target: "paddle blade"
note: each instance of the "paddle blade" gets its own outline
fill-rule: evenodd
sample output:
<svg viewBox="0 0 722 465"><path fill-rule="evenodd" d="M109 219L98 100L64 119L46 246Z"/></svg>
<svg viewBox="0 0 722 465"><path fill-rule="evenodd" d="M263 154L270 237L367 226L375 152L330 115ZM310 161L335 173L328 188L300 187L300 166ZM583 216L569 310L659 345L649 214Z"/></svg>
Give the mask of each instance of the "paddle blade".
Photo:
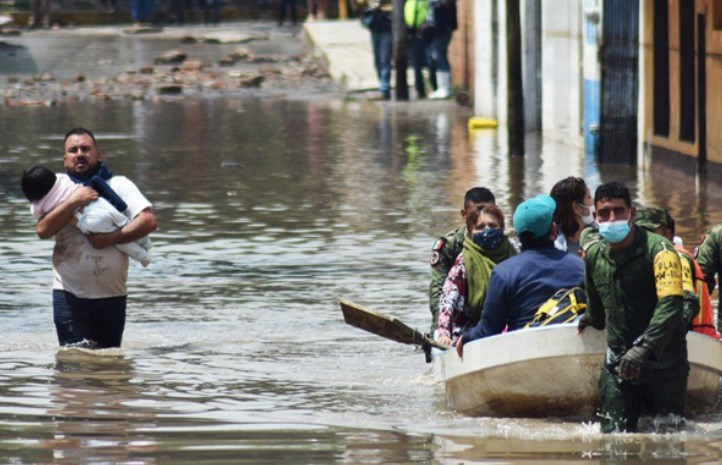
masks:
<svg viewBox="0 0 722 465"><path fill-rule="evenodd" d="M416 330L411 328L396 318L376 312L346 300L341 300L340 303L344 318L346 323L369 332L397 342L420 345L426 341L426 339L423 334Z"/></svg>

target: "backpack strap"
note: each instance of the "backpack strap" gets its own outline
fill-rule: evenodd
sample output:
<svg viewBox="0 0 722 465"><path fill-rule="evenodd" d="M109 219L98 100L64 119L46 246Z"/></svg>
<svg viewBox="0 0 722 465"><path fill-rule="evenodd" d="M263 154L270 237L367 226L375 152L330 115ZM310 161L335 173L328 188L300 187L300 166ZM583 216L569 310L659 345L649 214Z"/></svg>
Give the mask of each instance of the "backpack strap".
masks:
<svg viewBox="0 0 722 465"><path fill-rule="evenodd" d="M535 314L534 319L525 326L525 328L544 326L551 324L564 323L572 321L585 312L587 307L586 300L586 295L583 289L578 287L560 289L539 308Z"/></svg>

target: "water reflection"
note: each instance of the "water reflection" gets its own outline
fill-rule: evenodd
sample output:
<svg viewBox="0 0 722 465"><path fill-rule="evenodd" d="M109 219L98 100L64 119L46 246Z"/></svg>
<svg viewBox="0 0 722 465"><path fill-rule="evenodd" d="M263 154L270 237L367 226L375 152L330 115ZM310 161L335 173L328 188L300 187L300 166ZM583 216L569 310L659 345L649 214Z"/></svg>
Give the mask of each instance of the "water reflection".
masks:
<svg viewBox="0 0 722 465"><path fill-rule="evenodd" d="M718 208L722 201L722 179L719 175L720 167L711 164L705 171L698 172L692 160L678 159L669 160L661 159L655 164L650 164L645 168L643 180L640 184L640 196L643 202L658 205L667 206L673 214L678 224L678 235L682 236L686 243L696 245L700 235L713 225L722 222L722 209Z"/></svg>
<svg viewBox="0 0 722 465"><path fill-rule="evenodd" d="M503 132L467 131L465 111L436 101L405 105L316 99L235 99L199 101L109 102L45 108L8 108L0 114L0 191L5 201L0 207L0 284L5 291L0 313L4 334L0 344L0 455L3 462L80 463L136 462L143 463L407 463L558 462L686 460L693 464L718 455L718 416L692 420L693 430L681 436L632 436L615 441L599 436L597 423L550 419L545 421L464 418L446 407L443 389L434 383L423 354L344 325L336 301L345 297L395 315L419 329L429 326L426 299L429 248L435 236L455 227L463 194L471 184L492 187L503 210L508 213L525 197L548 191L561 177L583 175L592 187L615 178L628 182L638 203L670 206L686 241L718 220L722 190L708 177L667 167L598 167L574 147L530 138L526 158L507 158ZM115 172L129 176L152 201L162 229L154 236L156 259L148 270L132 265L124 357L70 360L56 354L49 289L51 242L37 240L17 183L22 170L39 163L60 169L60 143L70 124L95 129L105 160Z"/></svg>
<svg viewBox="0 0 722 465"><path fill-rule="evenodd" d="M83 462L100 463L121 463L129 460L132 454L134 463L151 464L156 463L152 457L144 455L157 449L155 441L129 437L130 433L140 425L155 426L153 412L136 410L131 407L134 401L140 397L139 386L131 381L135 376L133 362L125 358L122 352L110 349L107 354L90 354L76 350L58 350L52 379L51 398L52 407L47 412L52 415L54 429L52 439L43 442L42 447L52 449L54 462L71 464Z"/></svg>
<svg viewBox="0 0 722 465"><path fill-rule="evenodd" d="M446 457L449 461L454 460L469 465L493 462L515 463L532 458L533 463L596 463L603 465L626 464L626 465L655 463L669 465L683 465L697 463L704 463L713 456L708 449L695 444L690 448L684 440L678 438L661 436L619 435L600 438L589 438L571 441L567 439L527 440L521 440L513 444L513 449L510 448L510 440L506 438L452 438L440 443Z"/></svg>

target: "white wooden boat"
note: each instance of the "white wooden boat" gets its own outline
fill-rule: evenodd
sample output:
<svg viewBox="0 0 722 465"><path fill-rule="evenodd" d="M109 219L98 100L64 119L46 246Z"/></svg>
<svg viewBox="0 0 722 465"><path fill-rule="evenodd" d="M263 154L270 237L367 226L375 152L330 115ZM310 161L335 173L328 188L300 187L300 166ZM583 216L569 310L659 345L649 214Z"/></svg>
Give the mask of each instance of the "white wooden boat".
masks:
<svg viewBox="0 0 722 465"><path fill-rule="evenodd" d="M463 360L454 350L434 351L434 372L437 379L444 382L448 404L457 411L471 415L518 417L577 416L592 417L598 406L598 380L606 349L605 333L589 327L579 336L575 324L552 326L516 331L471 342L465 345ZM722 371L722 342L691 331L687 337L690 368L688 383L688 410L693 411L716 409Z"/></svg>
<svg viewBox="0 0 722 465"><path fill-rule="evenodd" d="M435 378L445 384L448 402L455 410L471 415L518 417L572 416L592 418L598 407L598 380L606 350L606 334L590 327L578 336L576 324L556 325L512 332L471 342L465 345L463 359L459 358L455 350L451 350L395 318L343 299L340 303L346 323L397 342L420 346L433 357ZM722 367L722 344L715 339L689 331L687 338L690 371L688 382L687 411L692 413L717 409Z"/></svg>

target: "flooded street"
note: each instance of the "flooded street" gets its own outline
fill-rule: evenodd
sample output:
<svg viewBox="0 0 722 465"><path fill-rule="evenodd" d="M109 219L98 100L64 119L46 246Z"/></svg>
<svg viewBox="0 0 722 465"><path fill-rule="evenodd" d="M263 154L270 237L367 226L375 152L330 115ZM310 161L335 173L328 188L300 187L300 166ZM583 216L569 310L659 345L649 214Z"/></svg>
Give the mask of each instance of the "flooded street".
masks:
<svg viewBox="0 0 722 465"><path fill-rule="evenodd" d="M428 326L428 254L435 237L456 226L464 192L472 185L490 186L507 217L524 197L548 191L557 180L570 175L584 176L591 188L617 178L631 185L636 202L651 206L669 206L688 245L709 226L722 220L722 188L711 181L658 168L599 168L576 148L530 137L526 159L507 158L503 131L469 133L466 124L470 112L450 102L382 103L339 99L336 95L318 94L304 97L279 95L156 101L101 101L42 107L0 107L0 257L0 329L0 463L264 464L559 463L691 464L714 463L722 453L721 414L694 418L685 434L600 436L598 422L575 419L524 420L463 417L446 407L443 386L437 385L422 353L345 325L337 301L343 297L392 315L424 331ZM52 319L50 258L53 242L39 240L18 183L23 170L40 163L60 172L62 137L69 128L80 125L93 129L108 167L134 181L152 202L161 228L153 235L155 261L146 269L131 263L128 316L122 353L93 356L58 351Z"/></svg>

